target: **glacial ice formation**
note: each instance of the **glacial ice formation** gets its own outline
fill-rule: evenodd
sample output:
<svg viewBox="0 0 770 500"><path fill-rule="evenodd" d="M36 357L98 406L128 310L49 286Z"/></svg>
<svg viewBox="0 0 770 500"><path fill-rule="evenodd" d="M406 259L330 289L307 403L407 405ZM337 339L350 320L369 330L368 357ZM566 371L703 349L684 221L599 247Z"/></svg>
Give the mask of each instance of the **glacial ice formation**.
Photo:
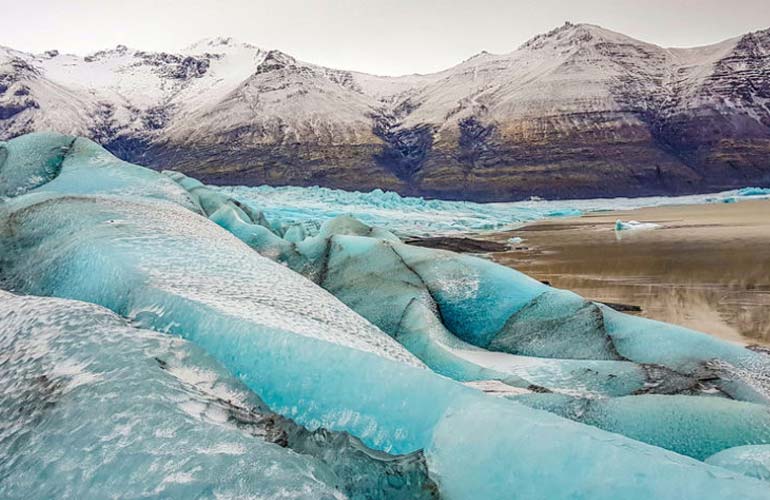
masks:
<svg viewBox="0 0 770 500"><path fill-rule="evenodd" d="M747 445L727 449L713 455L705 460L706 463L718 466L744 474L748 476L770 481L770 445Z"/></svg>
<svg viewBox="0 0 770 500"><path fill-rule="evenodd" d="M296 242L281 239L280 229L265 223L262 212L244 213L242 201L222 198L220 192L198 184L191 192L197 197L212 196L220 202L203 210L211 217L226 211L233 215L223 223L221 217L212 218L260 253L284 263L321 285L358 313L401 342L431 368L455 379L468 381L490 378L519 387L535 386L580 395L622 396L641 392L664 393L717 391L747 401L767 402L770 383L770 361L767 356L686 329L623 314L585 300L571 292L553 289L516 271L479 258L402 244L395 235L344 216L325 222L315 235ZM189 182L180 174L170 174L179 182ZM650 349L650 345L666 346L666 350Z"/></svg>
<svg viewBox="0 0 770 500"><path fill-rule="evenodd" d="M573 397L563 394L527 394L510 396L515 400L533 408L545 410L567 418L620 434L702 460L718 452L738 446L751 445L762 445L770 443L770 414L766 405L735 401L718 397L649 394L611 398L593 399ZM729 414L729 425L725 425L725 418Z"/></svg>
<svg viewBox="0 0 770 500"><path fill-rule="evenodd" d="M580 211L575 209L553 210L547 207L533 208L511 204L481 204L469 202L454 202L439 200L427 200L417 197L403 197L396 193L377 190L367 193L353 192L324 188L272 187L268 186L246 187L222 187L220 192L254 206L260 207L268 218L282 221L287 224L316 220L324 221L344 215L353 217L369 225L376 226L387 225L400 234L422 235L499 229L549 216L579 215Z"/></svg>
<svg viewBox="0 0 770 500"><path fill-rule="evenodd" d="M678 436L661 433L654 446L598 428L607 423L584 424L510 400L488 395L458 382L492 380L536 391L602 399L611 419L630 419L619 395L657 412L659 404L637 399L641 393L690 394L695 406L681 404L682 416L698 413L704 400L725 402L714 418L726 425L745 422L748 407L766 405L770 357L685 329L628 316L549 287L515 271L478 258L405 245L391 233L343 216L315 228L307 224L273 222L256 208L178 174L163 175L117 161L88 140L69 138L54 176L43 182L29 180L46 169L32 161L29 174L12 173L16 186L0 204L0 287L20 293L74 299L104 306L139 328L174 334L197 346L277 413L314 432L347 432L372 449L392 453L423 452L430 480L446 498L508 498L512 492L523 498L725 498L767 498L766 483L663 449L676 447ZM340 476L333 465L307 456L297 458L300 469L317 480L318 495L308 491L295 496L316 497L330 490L324 477ZM270 471L233 465L226 473L271 488ZM51 421L52 429L67 429L68 422ZM17 139L3 145L10 159ZM292 448L308 451L312 441L306 440ZM168 340L175 353L188 345ZM633 435L631 425L611 429ZM757 404L726 401L725 396ZM330 473L314 475L312 466ZM698 447L683 453L704 454ZM564 340L574 332L580 341ZM40 137L42 148L51 137ZM10 166L4 159L0 173Z"/></svg>
<svg viewBox="0 0 770 500"><path fill-rule="evenodd" d="M430 470L438 471L440 485L452 494L449 498L583 498L630 499L673 498L680 499L741 497L742 481L721 482L726 478L723 469L713 468L704 473L696 461L668 452L652 460L642 458L648 448L637 441L629 440L622 446L605 446L612 433L577 432L569 437L570 444L541 438L561 424L549 421L550 430L534 428L530 422L517 419L518 409L514 406L486 402L478 405L468 404L453 409L434 431L434 439L426 453ZM579 489L562 481L565 476L581 477ZM512 421L521 425L507 428L507 432L500 432L500 423ZM593 449L590 459L585 459L580 450ZM766 482L764 491L756 490L760 498L768 498ZM711 491L706 484L714 481L721 485ZM682 475L675 477L670 475L671 467ZM617 473L624 479L618 484L613 478ZM457 433L457 429L472 429L472 432ZM546 413L531 417L544 420ZM493 440L494 444L490 449L488 442Z"/></svg>
<svg viewBox="0 0 770 500"><path fill-rule="evenodd" d="M353 192L317 187L282 187L260 186L255 187L231 186L216 188L218 192L260 209L268 219L279 225L308 224L325 221L343 215L351 216L371 226L388 228L397 235L420 236L486 231L517 227L524 223L546 218L578 216L584 213L614 210L627 210L651 206L704 203L720 203L726 200L737 201L770 198L770 188L747 188L712 194L669 197L624 198L583 200L535 200L506 203L481 203L434 200L401 196L396 193L377 190L369 192Z"/></svg>
<svg viewBox="0 0 770 500"><path fill-rule="evenodd" d="M169 200L193 211L200 211L197 204L193 203L187 191L168 179L159 178L154 172L118 159L90 140L49 133L33 133L0 144L0 151L4 152L5 158L0 154L0 197L16 196L28 192L43 192L67 195L90 194L118 194Z"/></svg>
<svg viewBox="0 0 770 500"><path fill-rule="evenodd" d="M188 499L201 496L267 498L343 498L346 494L388 497L431 498L433 488L418 457L378 457L343 435L313 434L270 412L262 402L198 348L182 339L132 327L111 312L95 305L68 300L14 295L0 291L0 346L3 356L0 440L7 453L0 464L0 498L89 498L161 496Z"/></svg>
<svg viewBox="0 0 770 500"><path fill-rule="evenodd" d="M755 198L763 198L770 197L770 188L748 187L737 190L736 196L740 197Z"/></svg>
<svg viewBox="0 0 770 500"><path fill-rule="evenodd" d="M0 433L4 457L0 462L0 495L4 498L106 498L118 494L124 497L160 496L181 498L202 495L295 497L304 493L324 498L338 497L331 472L314 460L283 450L225 424L229 409L225 402L173 374L188 374L232 400L242 399L244 405L253 405L254 395L228 387L227 377L204 359L203 353L179 339L129 327L124 320L97 306L58 299L16 297L0 291L0 341L4 361L0 376L4 388L0 408L3 424Z"/></svg>
<svg viewBox="0 0 770 500"><path fill-rule="evenodd" d="M41 134L18 137L11 143L0 142L0 197L9 196L17 196L48 182L55 178L59 173L65 153L75 138L58 134Z"/></svg>

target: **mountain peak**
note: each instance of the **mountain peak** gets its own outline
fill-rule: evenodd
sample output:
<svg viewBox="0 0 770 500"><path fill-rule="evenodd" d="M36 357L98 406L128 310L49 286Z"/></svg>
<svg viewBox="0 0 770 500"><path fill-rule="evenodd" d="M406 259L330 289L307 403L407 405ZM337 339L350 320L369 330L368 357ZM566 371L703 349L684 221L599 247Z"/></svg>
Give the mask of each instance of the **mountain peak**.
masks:
<svg viewBox="0 0 770 500"><path fill-rule="evenodd" d="M87 62L92 62L107 58L116 57L121 57L127 54L135 52L134 50L124 45L120 44L115 47L111 49L107 49L98 51L87 55L82 59Z"/></svg>
<svg viewBox="0 0 770 500"><path fill-rule="evenodd" d="M740 37L741 41L745 43L749 41L752 41L758 45L763 47L765 52L770 51L770 27L765 29L759 30L745 34Z"/></svg>
<svg viewBox="0 0 770 500"><path fill-rule="evenodd" d="M269 50L262 61L258 66L257 71L258 74L291 67L297 65L296 59L289 55L278 50Z"/></svg>
<svg viewBox="0 0 770 500"><path fill-rule="evenodd" d="M229 49L245 48L250 49L259 49L256 46L236 39L232 37L211 37L207 38L204 38L182 49L184 53L197 53L217 51L226 51Z"/></svg>
<svg viewBox="0 0 770 500"><path fill-rule="evenodd" d="M189 168L225 183L318 183L351 189L397 188L413 194L499 201L531 196L584 196L670 193L698 189L725 190L740 183L768 182L770 142L770 112L764 104L770 94L770 33L767 29L700 48L664 49L592 24L566 24L530 40L522 50L500 55L480 53L469 61L433 74L393 78L333 69L301 61L278 50L261 50L228 37L201 40L183 52L143 52L117 47L87 59L68 54L50 57L0 48L0 139L35 130L52 129L96 138L115 150L163 168ZM585 158L577 168L573 158Z"/></svg>
<svg viewBox="0 0 770 500"><path fill-rule="evenodd" d="M482 50L482 51L471 56L464 60L461 64L487 57L494 55L492 54L486 50Z"/></svg>
<svg viewBox="0 0 770 500"><path fill-rule="evenodd" d="M580 23L575 24L568 21L562 25L548 32L536 36L524 43L519 49L539 50L547 47L564 48L583 45L598 41L624 42L635 41L629 37L594 24Z"/></svg>

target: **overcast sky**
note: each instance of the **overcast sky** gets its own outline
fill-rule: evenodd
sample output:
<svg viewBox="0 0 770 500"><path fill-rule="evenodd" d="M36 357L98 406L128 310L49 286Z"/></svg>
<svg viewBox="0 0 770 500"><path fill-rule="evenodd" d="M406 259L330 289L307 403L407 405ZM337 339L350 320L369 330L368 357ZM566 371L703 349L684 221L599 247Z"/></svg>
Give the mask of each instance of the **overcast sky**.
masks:
<svg viewBox="0 0 770 500"><path fill-rule="evenodd" d="M403 0L4 0L0 0L0 44L27 51L40 52L49 49L84 54L121 44L140 49L174 51L204 37L229 36L269 49L280 49L302 60L332 67L390 75L441 70L483 50L496 53L509 52L534 35L547 31L567 21L594 23L661 46L696 46L715 42L750 31L770 27L770 0Z"/></svg>

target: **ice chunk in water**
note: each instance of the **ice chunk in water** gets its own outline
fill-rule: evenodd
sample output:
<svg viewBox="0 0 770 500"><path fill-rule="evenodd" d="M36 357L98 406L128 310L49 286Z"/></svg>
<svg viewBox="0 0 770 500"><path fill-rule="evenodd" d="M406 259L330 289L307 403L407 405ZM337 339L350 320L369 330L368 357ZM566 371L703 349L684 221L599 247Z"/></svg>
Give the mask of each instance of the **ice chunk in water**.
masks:
<svg viewBox="0 0 770 500"><path fill-rule="evenodd" d="M624 223L621 219L617 219L615 225L615 231L628 231L647 230L656 229L662 226L658 224L652 223L644 223L634 220L630 220Z"/></svg>

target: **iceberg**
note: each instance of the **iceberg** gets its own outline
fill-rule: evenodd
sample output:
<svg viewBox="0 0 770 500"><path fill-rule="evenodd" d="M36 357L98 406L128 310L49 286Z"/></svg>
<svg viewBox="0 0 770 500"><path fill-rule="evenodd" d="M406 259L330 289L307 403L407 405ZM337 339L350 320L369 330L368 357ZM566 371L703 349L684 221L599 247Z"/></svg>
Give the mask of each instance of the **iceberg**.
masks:
<svg viewBox="0 0 770 500"><path fill-rule="evenodd" d="M630 220L624 223L621 219L617 219L615 225L615 232L626 231L635 231L656 229L662 226L658 224L652 223L645 223L633 220Z"/></svg>
<svg viewBox="0 0 770 500"><path fill-rule="evenodd" d="M513 270L477 258L405 245L392 233L345 216L327 221L317 228L294 221L284 224L273 221L258 209L179 175L164 175L120 162L82 138L66 149L56 175L43 184L19 173L18 187L0 205L0 287L20 293L82 301L108 308L138 331L153 330L194 345L277 414L312 433L349 434L375 453L422 454L428 479L413 471L414 484L448 498L509 498L512 491L523 498L723 498L729 494L745 498L768 498L765 482L633 439L470 388L461 381L492 379L532 389L620 396L671 386L670 392L716 393L765 405L770 357L693 332L624 315L547 286ZM294 496L316 498L334 494L335 465L302 456L289 484L300 484L312 462L320 470L309 490ZM235 463L224 473L270 488L269 475ZM537 322L557 327L530 343L525 332L538 332ZM580 331L581 345L565 341L570 322ZM727 425L745 414L729 409L718 416ZM304 452L312 449L312 439L293 444ZM14 139L4 145L9 159L17 146ZM280 450L274 464L281 464L287 450ZM50 424L66 433L66 421ZM81 422L101 416L84 413Z"/></svg>

